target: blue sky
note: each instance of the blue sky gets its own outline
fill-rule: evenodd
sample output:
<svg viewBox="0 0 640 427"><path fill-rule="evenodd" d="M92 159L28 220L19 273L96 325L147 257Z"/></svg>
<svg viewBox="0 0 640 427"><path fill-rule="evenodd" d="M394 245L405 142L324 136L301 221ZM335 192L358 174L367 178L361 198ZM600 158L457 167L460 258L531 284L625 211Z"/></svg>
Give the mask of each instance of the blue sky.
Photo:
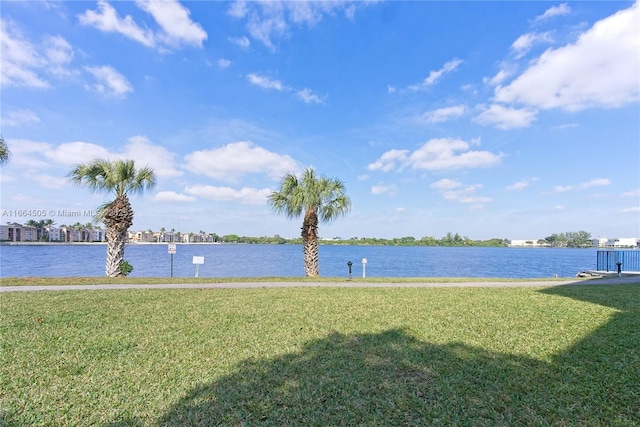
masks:
<svg viewBox="0 0 640 427"><path fill-rule="evenodd" d="M77 221L57 214L59 210L93 209L107 199L71 185L65 176L74 164L98 158L133 158L139 166L152 166L158 175L157 187L132 201L136 214L132 229L170 229L244 235L297 237L301 222L272 214L265 200L284 174L312 166L319 174L344 180L354 208L346 217L320 227L321 237L442 237L449 231L473 238L538 239L560 232L586 230L596 237L640 237L640 19L638 2L471 2L348 2L187 2L132 1L2 1L1 131L13 155L1 175L3 221L25 221L12 210L46 210L58 225Z"/></svg>

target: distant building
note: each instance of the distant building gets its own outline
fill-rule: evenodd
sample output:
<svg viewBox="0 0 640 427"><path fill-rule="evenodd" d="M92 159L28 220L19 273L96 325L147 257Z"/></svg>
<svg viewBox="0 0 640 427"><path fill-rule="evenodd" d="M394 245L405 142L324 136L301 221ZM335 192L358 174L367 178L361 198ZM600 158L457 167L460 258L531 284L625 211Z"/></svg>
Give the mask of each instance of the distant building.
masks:
<svg viewBox="0 0 640 427"><path fill-rule="evenodd" d="M609 239L606 245L606 246L616 248L628 248L637 247L638 245L638 239L636 238L619 238L615 239Z"/></svg>
<svg viewBox="0 0 640 427"><path fill-rule="evenodd" d="M598 237L592 240L594 248L595 247L603 247L607 246L609 239L605 237Z"/></svg>
<svg viewBox="0 0 640 427"><path fill-rule="evenodd" d="M105 242L106 240L106 231L100 228L96 228L92 230L92 241L95 242Z"/></svg>
<svg viewBox="0 0 640 427"><path fill-rule="evenodd" d="M634 238L621 238L611 239L604 237L599 237L593 240L594 247L609 248L635 248L640 247L640 239Z"/></svg>
<svg viewBox="0 0 640 427"><path fill-rule="evenodd" d="M510 242L510 246L513 247L537 247L542 246L538 243L538 239L530 239L528 240L511 240Z"/></svg>
<svg viewBox="0 0 640 427"><path fill-rule="evenodd" d="M48 241L54 242L58 242L62 240L61 237L61 232L60 228L51 226L46 226L45 229L47 232L47 236Z"/></svg>
<svg viewBox="0 0 640 427"><path fill-rule="evenodd" d="M1 225L0 228L0 241L19 242L33 242L38 240L37 231L37 227L27 226L17 223L9 223L11 224Z"/></svg>
<svg viewBox="0 0 640 427"><path fill-rule="evenodd" d="M40 229L43 233L40 233L38 228L17 223L12 223L4 225L0 225L0 241L11 242L36 242L40 241L47 242L99 242L105 240L104 230L100 228L73 227L64 225L60 227L47 226Z"/></svg>
<svg viewBox="0 0 640 427"><path fill-rule="evenodd" d="M129 241L135 243L145 243L154 242L154 233L151 231L139 231L137 232L130 232L128 233Z"/></svg>
<svg viewBox="0 0 640 427"><path fill-rule="evenodd" d="M0 225L0 240L5 241L9 241L14 242L22 240L22 225L15 223L11 223L6 225Z"/></svg>

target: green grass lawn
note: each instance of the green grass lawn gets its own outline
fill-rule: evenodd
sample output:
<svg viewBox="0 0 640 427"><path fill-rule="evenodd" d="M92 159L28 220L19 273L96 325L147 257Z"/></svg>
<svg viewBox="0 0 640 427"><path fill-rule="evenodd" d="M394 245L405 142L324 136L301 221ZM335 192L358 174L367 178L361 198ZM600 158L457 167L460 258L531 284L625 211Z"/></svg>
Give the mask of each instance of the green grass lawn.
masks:
<svg viewBox="0 0 640 427"><path fill-rule="evenodd" d="M575 426L640 426L640 284L626 285L561 286L542 288L274 288L245 289L74 291L7 293L0 294L0 395L1 425L71 426L298 425L303 426L356 425Z"/></svg>

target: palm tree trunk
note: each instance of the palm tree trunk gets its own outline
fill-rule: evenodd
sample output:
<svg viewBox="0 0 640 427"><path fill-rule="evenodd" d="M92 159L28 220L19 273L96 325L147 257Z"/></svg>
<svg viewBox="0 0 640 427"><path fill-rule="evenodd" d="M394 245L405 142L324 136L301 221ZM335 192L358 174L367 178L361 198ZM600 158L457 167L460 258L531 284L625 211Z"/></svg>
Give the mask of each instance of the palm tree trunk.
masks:
<svg viewBox="0 0 640 427"><path fill-rule="evenodd" d="M106 275L108 277L119 277L123 276L120 270L120 265L124 258L125 236L112 228L111 228L106 231L107 243Z"/></svg>
<svg viewBox="0 0 640 427"><path fill-rule="evenodd" d="M119 266L124 259L124 250L129 228L133 222L133 212L127 196L117 197L107 208L103 220L106 227L107 247L106 274L109 277L118 277L123 276Z"/></svg>
<svg viewBox="0 0 640 427"><path fill-rule="evenodd" d="M318 218L316 212L313 210L309 210L305 212L302 229L303 249L305 269L305 273L307 277L315 277L319 276L318 238L317 228L318 226Z"/></svg>

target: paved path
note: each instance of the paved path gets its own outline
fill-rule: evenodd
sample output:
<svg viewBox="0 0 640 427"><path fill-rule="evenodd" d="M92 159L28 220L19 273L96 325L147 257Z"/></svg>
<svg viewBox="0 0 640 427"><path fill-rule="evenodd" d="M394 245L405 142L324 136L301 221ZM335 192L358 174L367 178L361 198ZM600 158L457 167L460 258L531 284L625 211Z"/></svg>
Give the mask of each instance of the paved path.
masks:
<svg viewBox="0 0 640 427"><path fill-rule="evenodd" d="M640 276L631 276L633 277L590 279L562 280L554 281L489 281L467 282L444 282L424 283L420 282L394 283L379 283L352 281L320 282L242 282L208 283L158 284L111 284L77 285L27 286L0 286L0 292L60 291L71 290L104 290L129 289L227 289L279 287L283 288L288 287L529 287L575 285L622 284L640 284Z"/></svg>

